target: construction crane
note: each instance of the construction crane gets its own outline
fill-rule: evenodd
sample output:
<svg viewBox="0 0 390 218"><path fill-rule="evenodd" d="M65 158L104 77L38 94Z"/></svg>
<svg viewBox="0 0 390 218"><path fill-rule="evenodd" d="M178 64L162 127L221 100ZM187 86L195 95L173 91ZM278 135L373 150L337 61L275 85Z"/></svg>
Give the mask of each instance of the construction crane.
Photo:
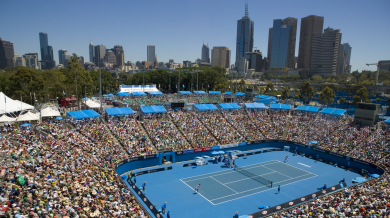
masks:
<svg viewBox="0 0 390 218"><path fill-rule="evenodd" d="M365 64L368 66L372 65L376 65L377 67L377 71L375 81L375 85L380 85L378 83L379 69L380 66L379 63L373 63L369 64Z"/></svg>

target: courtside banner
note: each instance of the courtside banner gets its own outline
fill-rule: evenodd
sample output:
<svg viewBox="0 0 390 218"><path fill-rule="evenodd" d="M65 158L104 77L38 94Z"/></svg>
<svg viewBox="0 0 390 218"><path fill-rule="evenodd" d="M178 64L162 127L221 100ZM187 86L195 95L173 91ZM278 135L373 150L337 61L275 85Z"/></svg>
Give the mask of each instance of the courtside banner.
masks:
<svg viewBox="0 0 390 218"><path fill-rule="evenodd" d="M163 217L153 205L149 200L138 187L134 184L130 178L127 179L127 180L130 185L135 192L150 210L154 215L157 218L161 218Z"/></svg>
<svg viewBox="0 0 390 218"><path fill-rule="evenodd" d="M214 146L210 147L210 150L216 150L220 149L220 146Z"/></svg>
<svg viewBox="0 0 390 218"><path fill-rule="evenodd" d="M304 202L309 201L315 199L324 195L338 190L344 188L346 185L345 182L343 187L339 184L328 188L324 190L321 190L305 196L277 205L252 214L250 216L254 218L269 216L270 214L281 211L287 208L295 206Z"/></svg>
<svg viewBox="0 0 390 218"><path fill-rule="evenodd" d="M132 173L133 177L134 175L136 176L150 173L159 172L159 171L172 170L172 166L170 166L168 167L162 168L158 168L149 170L141 171L140 172Z"/></svg>
<svg viewBox="0 0 390 218"><path fill-rule="evenodd" d="M238 145L238 143L233 143L235 144L231 144L221 145L219 146L220 148L221 149L235 147L239 146Z"/></svg>
<svg viewBox="0 0 390 218"><path fill-rule="evenodd" d="M129 158L122 161L117 164L116 167L117 168L122 165L130 162L146 159L153 158L157 157L156 156L156 154L151 154L153 155L148 155L135 157Z"/></svg>
<svg viewBox="0 0 390 218"><path fill-rule="evenodd" d="M194 153L194 150L192 149L190 150L185 150L184 149L183 154L187 154Z"/></svg>
<svg viewBox="0 0 390 218"><path fill-rule="evenodd" d="M205 151L209 151L212 149L209 147L205 147L207 148L200 148L194 149L194 152L200 152Z"/></svg>
<svg viewBox="0 0 390 218"><path fill-rule="evenodd" d="M238 146L243 146L247 145L247 142L242 142L238 143Z"/></svg>

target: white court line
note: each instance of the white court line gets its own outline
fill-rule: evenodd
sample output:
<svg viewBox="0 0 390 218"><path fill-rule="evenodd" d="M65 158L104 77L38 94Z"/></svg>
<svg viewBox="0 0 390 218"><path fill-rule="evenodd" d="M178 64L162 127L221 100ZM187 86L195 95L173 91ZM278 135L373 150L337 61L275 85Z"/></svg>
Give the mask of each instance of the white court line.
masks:
<svg viewBox="0 0 390 218"><path fill-rule="evenodd" d="M215 204L213 202L213 205L216 205L224 203L235 200L249 196L260 193L266 191L270 190L268 189L265 190L251 194L236 198L222 202ZM312 178L317 176L318 175L311 177L310 177L300 180L290 183L289 183L285 185L284 186L292 184L298 182ZM308 175L310 174L306 174L304 175ZM210 201L216 200L214 199ZM299 177L294 177L297 178Z"/></svg>
<svg viewBox="0 0 390 218"><path fill-rule="evenodd" d="M279 172L280 171L276 171L267 167L263 166L265 168L270 169L268 170L273 170L275 172L290 178L294 178L292 177L291 177Z"/></svg>
<svg viewBox="0 0 390 218"><path fill-rule="evenodd" d="M236 180L232 182L225 183L223 184L228 184L237 182L241 181L255 178L259 176L267 175L270 174L275 173L277 172L272 172L270 173L263 174L253 177L249 177L244 179L238 180Z"/></svg>
<svg viewBox="0 0 390 218"><path fill-rule="evenodd" d="M217 176L233 173L237 171L230 169L227 170L225 170L217 172L204 174L198 176L183 178L183 180L184 180L187 182L193 181L209 177L210 176L203 177L204 175L215 174L217 175L211 175L213 176ZM254 166L251 165L255 165L256 164L249 165L247 166L252 166L253 167L246 167L245 165L245 169L251 169L261 167L267 165L275 164L276 163L271 163L269 164ZM194 178L195 177L201 177L199 178L190 180L186 180L186 179L190 178ZM220 174L218 173L221 172L226 172L224 171L228 171L228 172Z"/></svg>
<svg viewBox="0 0 390 218"><path fill-rule="evenodd" d="M298 164L303 165L303 166L311 168L311 166L298 162Z"/></svg>
<svg viewBox="0 0 390 218"><path fill-rule="evenodd" d="M224 184L211 176L209 177L211 178L219 183L233 191L238 194L238 192Z"/></svg>
<svg viewBox="0 0 390 218"><path fill-rule="evenodd" d="M198 177L210 174L215 174L221 172L229 171L232 169L226 169L228 170L224 170L216 172L204 174L196 176L189 177L183 178L182 179L184 180L188 178L191 178ZM248 165L246 166L260 165L264 163L270 162L276 162L274 161L278 162L276 160L272 160L272 161L263 162L263 163L259 163ZM269 164L264 164L267 165L273 164L275 163L271 163ZM221 175L225 175L223 174L218 174Z"/></svg>
<svg viewBox="0 0 390 218"><path fill-rule="evenodd" d="M289 166L293 167L306 172L309 173L313 174L317 176L319 176L313 173L299 168L291 165L289 164L284 163L280 161L276 160L277 161L283 164L285 164Z"/></svg>
<svg viewBox="0 0 390 218"><path fill-rule="evenodd" d="M201 195L202 197L212 204L215 205L214 203L213 203L201 194L198 192L197 194ZM180 181L181 181L191 189L194 190L193 188L186 183L180 179Z"/></svg>

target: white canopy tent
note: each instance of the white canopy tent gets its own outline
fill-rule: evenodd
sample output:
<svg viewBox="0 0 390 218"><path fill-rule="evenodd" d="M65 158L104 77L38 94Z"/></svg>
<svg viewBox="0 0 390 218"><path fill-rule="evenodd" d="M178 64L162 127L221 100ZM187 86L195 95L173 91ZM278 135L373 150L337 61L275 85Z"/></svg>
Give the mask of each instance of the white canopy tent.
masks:
<svg viewBox="0 0 390 218"><path fill-rule="evenodd" d="M100 108L100 102L94 101L92 100L88 100L84 103L90 108Z"/></svg>
<svg viewBox="0 0 390 218"><path fill-rule="evenodd" d="M40 113L33 113L30 111L28 111L28 112L19 116L16 120L17 122L24 121L40 120Z"/></svg>
<svg viewBox="0 0 390 218"><path fill-rule="evenodd" d="M12 122L16 121L17 118L13 118L8 116L4 114L4 115L0 117L0 123L7 122Z"/></svg>
<svg viewBox="0 0 390 218"><path fill-rule="evenodd" d="M5 95L3 92L0 92L0 114L2 114L20 111L25 110L31 110L35 108L33 106L22 102L17 100L14 100Z"/></svg>
<svg viewBox="0 0 390 218"><path fill-rule="evenodd" d="M61 116L60 112L55 108L49 107L47 107L41 110L41 117L56 117Z"/></svg>

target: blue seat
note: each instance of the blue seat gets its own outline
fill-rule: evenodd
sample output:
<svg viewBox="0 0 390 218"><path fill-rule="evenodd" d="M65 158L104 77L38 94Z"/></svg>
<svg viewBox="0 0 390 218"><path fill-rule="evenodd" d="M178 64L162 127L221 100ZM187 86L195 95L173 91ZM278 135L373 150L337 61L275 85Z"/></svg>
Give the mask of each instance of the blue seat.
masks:
<svg viewBox="0 0 390 218"><path fill-rule="evenodd" d="M321 190L322 188L323 187L318 187L318 190Z"/></svg>
<svg viewBox="0 0 390 218"><path fill-rule="evenodd" d="M263 205L259 206L259 209L265 209L265 207L266 206Z"/></svg>

